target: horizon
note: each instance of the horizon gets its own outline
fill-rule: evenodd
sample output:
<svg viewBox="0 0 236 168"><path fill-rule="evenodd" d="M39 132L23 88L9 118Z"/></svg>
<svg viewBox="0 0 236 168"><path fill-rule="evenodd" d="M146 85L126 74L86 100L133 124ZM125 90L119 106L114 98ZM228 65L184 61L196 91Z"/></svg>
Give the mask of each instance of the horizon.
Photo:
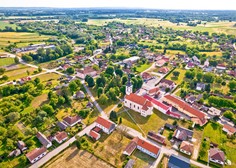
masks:
<svg viewBox="0 0 236 168"><path fill-rule="evenodd" d="M24 1L26 0L1 0L0 4L1 8L76 8L80 8L84 9L85 8L89 9L94 8L108 8L113 9L111 8L122 9L136 9L169 10L236 10L236 1L230 0L219 0L211 2L204 0L193 1L191 2L188 0L152 0L138 1L132 0L128 1L124 0L98 0L100 1L94 0L79 0L81 1L73 0L60 0L60 2L53 0L49 1L45 0L38 1L30 0Z"/></svg>

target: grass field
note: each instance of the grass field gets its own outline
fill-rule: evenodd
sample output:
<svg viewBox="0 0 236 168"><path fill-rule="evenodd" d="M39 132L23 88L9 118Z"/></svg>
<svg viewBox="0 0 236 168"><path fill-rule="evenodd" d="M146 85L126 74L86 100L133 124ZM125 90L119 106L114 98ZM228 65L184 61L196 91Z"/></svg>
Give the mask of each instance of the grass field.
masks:
<svg viewBox="0 0 236 168"><path fill-rule="evenodd" d="M46 73L48 74L44 74L37 76L38 79L39 78L42 83L45 84L49 81L52 82L52 85L55 85L59 83L58 79L62 76L61 75L54 73ZM36 77L34 78L33 79L37 78Z"/></svg>
<svg viewBox="0 0 236 168"><path fill-rule="evenodd" d="M224 149L227 159L229 159L232 163L232 165L230 166L224 166L231 168L236 167L236 154L235 156L236 150L236 141L235 139L233 140L228 139L226 134L222 131L222 126L218 125L220 124L208 123L205 127L203 133L203 138L205 138L207 139L206 144L207 144L205 148L203 148L204 151L208 150L207 145L209 148L209 143L212 142L218 144L220 149ZM208 159L207 158L207 157L208 156L204 157L204 158ZM207 154L206 152L206 156Z"/></svg>
<svg viewBox="0 0 236 168"><path fill-rule="evenodd" d="M175 70L166 77L166 79L174 81L178 86L182 81L184 81L185 74L186 70L181 68L176 68ZM180 72L179 77L177 79L173 76L173 72L176 71Z"/></svg>
<svg viewBox="0 0 236 168"><path fill-rule="evenodd" d="M138 150L135 150L133 154L131 155L131 159L135 160L134 168L142 168L151 166L155 160L155 159L148 155L143 153Z"/></svg>
<svg viewBox="0 0 236 168"><path fill-rule="evenodd" d="M23 43L27 42L29 43L32 42L39 42L45 40L46 40L51 36L38 35L40 34L34 33L27 33L11 32L0 32L0 48L6 47L7 46L11 44L12 43L16 43L21 42L19 43L25 42Z"/></svg>
<svg viewBox="0 0 236 168"><path fill-rule="evenodd" d="M4 29L6 26L11 27L14 29L16 29L17 25L13 24L8 23L10 22L4 21L0 21L0 29Z"/></svg>
<svg viewBox="0 0 236 168"><path fill-rule="evenodd" d="M8 81L10 81L16 79L21 79L19 78L30 76L27 74L27 70L31 75L35 70L38 70L36 69L31 67L23 66L25 65L20 65L18 69L16 69L8 71L7 71L3 74L6 75L9 77Z"/></svg>
<svg viewBox="0 0 236 168"><path fill-rule="evenodd" d="M3 66L7 66L15 63L14 58L0 58L0 67Z"/></svg>
<svg viewBox="0 0 236 168"><path fill-rule="evenodd" d="M45 92L45 94L43 94L34 98L31 104L33 105L31 106L35 109L42 105L42 104L48 100L48 96Z"/></svg>
<svg viewBox="0 0 236 168"><path fill-rule="evenodd" d="M74 167L87 168L111 168L112 166L103 161L92 154L86 151L82 150L78 150L76 146L75 145L70 147L53 159L47 163L42 167L47 168L70 168Z"/></svg>
<svg viewBox="0 0 236 168"><path fill-rule="evenodd" d="M137 67L136 71L140 73L144 71L150 67L152 66L151 62L150 64L144 64L140 66L135 66Z"/></svg>
<svg viewBox="0 0 236 168"><path fill-rule="evenodd" d="M88 24L101 26L105 25L110 22L115 21L116 21L128 24L143 24L147 26L159 27L160 26L166 27L170 27L177 30L186 30L199 31L203 31L201 32L207 31L211 33L215 32L218 33L223 33L236 35L236 27L234 27L232 26L236 23L234 22L223 21L219 22L210 22L205 25L205 26L202 24L195 27L191 27L186 25L186 23L180 23L180 25L175 24L168 21L164 21L159 19L153 19L139 18L137 19L93 19L88 19L90 20L86 23Z"/></svg>

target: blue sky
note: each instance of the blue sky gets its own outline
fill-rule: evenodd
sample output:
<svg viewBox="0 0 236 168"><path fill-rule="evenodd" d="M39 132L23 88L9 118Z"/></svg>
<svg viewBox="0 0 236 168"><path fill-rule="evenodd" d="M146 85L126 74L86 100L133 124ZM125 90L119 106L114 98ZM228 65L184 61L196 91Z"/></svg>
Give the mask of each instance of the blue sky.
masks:
<svg viewBox="0 0 236 168"><path fill-rule="evenodd" d="M212 10L216 9L225 10L236 10L236 0L0 0L0 7L117 7L140 8L144 8L167 9L212 9Z"/></svg>

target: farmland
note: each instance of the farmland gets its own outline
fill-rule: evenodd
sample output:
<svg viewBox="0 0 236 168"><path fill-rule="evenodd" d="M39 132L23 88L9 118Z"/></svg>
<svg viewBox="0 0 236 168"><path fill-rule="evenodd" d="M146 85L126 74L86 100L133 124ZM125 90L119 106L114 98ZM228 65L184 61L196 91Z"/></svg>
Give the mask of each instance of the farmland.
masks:
<svg viewBox="0 0 236 168"><path fill-rule="evenodd" d="M7 25L7 27L12 27L10 28L16 29L17 26L14 24L10 24L9 22L5 21L0 21L0 29L4 29Z"/></svg>
<svg viewBox="0 0 236 168"><path fill-rule="evenodd" d="M15 63L14 58L0 58L0 68L2 66L6 66L11 65Z"/></svg>

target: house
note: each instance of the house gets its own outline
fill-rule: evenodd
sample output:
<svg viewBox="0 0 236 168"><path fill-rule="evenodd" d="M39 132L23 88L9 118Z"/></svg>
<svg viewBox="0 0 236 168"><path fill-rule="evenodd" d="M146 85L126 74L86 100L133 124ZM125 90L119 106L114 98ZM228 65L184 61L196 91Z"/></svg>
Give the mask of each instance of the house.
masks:
<svg viewBox="0 0 236 168"><path fill-rule="evenodd" d="M223 165L224 165L225 160L225 156L224 152L217 148L210 148L209 153L209 160L212 162L217 163Z"/></svg>
<svg viewBox="0 0 236 168"><path fill-rule="evenodd" d="M206 59L205 63L204 61L204 65L205 69L207 66L208 68L210 64L208 59Z"/></svg>
<svg viewBox="0 0 236 168"><path fill-rule="evenodd" d="M44 147L48 148L52 146L51 140L50 142L45 135L40 132L38 132L36 136L37 136L38 139Z"/></svg>
<svg viewBox="0 0 236 168"><path fill-rule="evenodd" d="M14 157L12 156L16 157L20 155L21 154L21 150L20 149L16 149L11 152L10 153L8 156L9 157Z"/></svg>
<svg viewBox="0 0 236 168"><path fill-rule="evenodd" d="M63 122L62 121L58 121L57 124L57 125L61 130L65 130L68 126Z"/></svg>
<svg viewBox="0 0 236 168"><path fill-rule="evenodd" d="M161 73L165 74L169 72L169 68L167 67L162 67L157 71L160 73Z"/></svg>
<svg viewBox="0 0 236 168"><path fill-rule="evenodd" d="M225 132L230 136L234 135L236 132L236 128L228 124L224 124L223 129L224 133Z"/></svg>
<svg viewBox="0 0 236 168"><path fill-rule="evenodd" d="M183 153L187 154L188 155L192 155L194 149L194 145L189 142L185 141L182 141L181 146L180 144L179 150Z"/></svg>
<svg viewBox="0 0 236 168"><path fill-rule="evenodd" d="M151 80L153 77L150 73L146 72L142 73L142 79L145 81Z"/></svg>
<svg viewBox="0 0 236 168"><path fill-rule="evenodd" d="M68 69L70 66L69 64L65 64L62 66L61 67L64 71Z"/></svg>
<svg viewBox="0 0 236 168"><path fill-rule="evenodd" d="M168 106L161 102L147 95L144 95L146 96L142 96L151 102L154 108L161 112L165 114L169 111L171 111L172 107L170 106Z"/></svg>
<svg viewBox="0 0 236 168"><path fill-rule="evenodd" d="M77 91L73 96L74 99L84 99L85 97L85 93L82 91Z"/></svg>
<svg viewBox="0 0 236 168"><path fill-rule="evenodd" d="M176 155L172 154L169 158L168 164L168 168L190 168L190 162L182 159Z"/></svg>
<svg viewBox="0 0 236 168"><path fill-rule="evenodd" d="M191 104L192 104L198 99L193 95L189 95L185 97L185 101Z"/></svg>
<svg viewBox="0 0 236 168"><path fill-rule="evenodd" d="M123 60L123 63L127 64L130 63L132 64L137 62L140 58L141 57L135 56L128 58Z"/></svg>
<svg viewBox="0 0 236 168"><path fill-rule="evenodd" d="M221 112L222 111L213 107L211 107L209 108L207 113L213 116L220 116Z"/></svg>
<svg viewBox="0 0 236 168"><path fill-rule="evenodd" d="M236 77L236 69L234 70L230 70L228 73L228 75L235 77Z"/></svg>
<svg viewBox="0 0 236 168"><path fill-rule="evenodd" d="M133 93L129 93L131 94L126 95L124 99L124 106L133 110L140 113L141 115L145 117L152 114L153 113L152 109L153 111L153 106L151 102L147 99L142 96L137 95Z"/></svg>
<svg viewBox="0 0 236 168"><path fill-rule="evenodd" d="M95 123L96 123L96 127L98 127L102 129L104 133L105 132L107 134L109 134L114 131L115 127L116 127L115 123L114 123L111 121L107 119L103 118L99 116L96 120Z"/></svg>
<svg viewBox="0 0 236 168"><path fill-rule="evenodd" d="M200 125L201 126L205 125L207 122L207 118L206 114L197 109L194 108L189 105L189 104L178 98L169 94L163 97L163 101L169 104L170 104L177 109L178 109L179 112L181 112L187 116L195 123Z"/></svg>
<svg viewBox="0 0 236 168"><path fill-rule="evenodd" d="M161 67L164 66L165 62L166 63L168 62L164 59L161 59L157 60L155 64L157 67Z"/></svg>
<svg viewBox="0 0 236 168"><path fill-rule="evenodd" d="M18 141L17 144L18 147L22 152L27 149L27 148L26 144L22 141Z"/></svg>
<svg viewBox="0 0 236 168"><path fill-rule="evenodd" d="M160 93L160 89L158 87L154 87L156 88L153 88L147 91L147 93L149 96L158 97L158 96Z"/></svg>
<svg viewBox="0 0 236 168"><path fill-rule="evenodd" d="M166 137L161 135L162 134L157 134L151 131L149 132L148 133L147 137L155 141L164 145L167 145L165 143Z"/></svg>
<svg viewBox="0 0 236 168"><path fill-rule="evenodd" d="M60 144L68 139L67 133L64 131L60 132L57 132L53 139L56 141Z"/></svg>
<svg viewBox="0 0 236 168"><path fill-rule="evenodd" d="M200 65L201 63L201 61L195 56L193 56L192 59L194 64L196 65Z"/></svg>
<svg viewBox="0 0 236 168"><path fill-rule="evenodd" d="M97 71L92 68L92 67L89 66L82 69L78 70L77 71L77 72L75 76L79 77L77 78L86 79L84 78L88 75L92 77L96 76L97 75Z"/></svg>
<svg viewBox="0 0 236 168"><path fill-rule="evenodd" d="M67 116L67 117L63 119L64 123L71 127L72 127L80 122L81 122L82 118L80 116L76 115L77 116Z"/></svg>
<svg viewBox="0 0 236 168"><path fill-rule="evenodd" d="M90 130L88 134L87 135L96 141L102 136L97 132L93 130Z"/></svg>
<svg viewBox="0 0 236 168"><path fill-rule="evenodd" d="M173 137L178 140L183 141L190 140L191 142L193 134L193 131L190 130L185 128L181 127L178 126L176 130L174 132Z"/></svg>
<svg viewBox="0 0 236 168"><path fill-rule="evenodd" d="M219 70L226 70L226 66L223 64L219 64L215 67Z"/></svg>
<svg viewBox="0 0 236 168"><path fill-rule="evenodd" d="M169 88L171 90L175 87L175 83L173 81L165 79L162 79L159 84L160 87Z"/></svg>
<svg viewBox="0 0 236 168"><path fill-rule="evenodd" d="M123 154L130 156L133 152L136 149L140 150L142 152L147 154L152 157L156 158L158 157L160 152L160 148L159 148L156 146L145 140L138 137L135 137L127 146L124 151Z"/></svg>
<svg viewBox="0 0 236 168"><path fill-rule="evenodd" d="M186 66L186 69L191 69L195 67L195 64L192 62L188 62Z"/></svg>
<svg viewBox="0 0 236 168"><path fill-rule="evenodd" d="M200 91L204 91L206 86L204 83L197 83L196 88L196 90Z"/></svg>
<svg viewBox="0 0 236 168"><path fill-rule="evenodd" d="M41 148L37 148L30 152L26 154L26 156L30 162L30 163L34 163L38 161L40 159L45 156L47 152L47 148L43 147Z"/></svg>

